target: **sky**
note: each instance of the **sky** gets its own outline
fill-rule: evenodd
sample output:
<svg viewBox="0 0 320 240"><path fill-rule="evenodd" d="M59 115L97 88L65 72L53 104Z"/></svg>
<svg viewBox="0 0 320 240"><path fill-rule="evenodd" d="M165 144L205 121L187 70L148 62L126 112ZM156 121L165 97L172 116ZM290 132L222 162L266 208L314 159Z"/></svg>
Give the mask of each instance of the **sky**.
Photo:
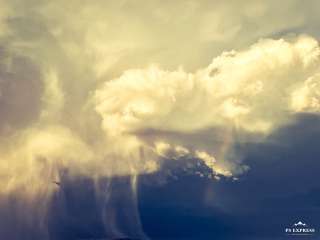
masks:
<svg viewBox="0 0 320 240"><path fill-rule="evenodd" d="M154 239L158 240L195 239L320 239L320 185L317 180L320 167L318 162L320 131L320 58L318 1L272 0L223 1L219 0L175 0L171 1L149 0L69 0L0 0L0 238L11 240L25 239L54 240L103 239ZM285 231L300 221L316 232L310 235L291 235Z"/></svg>

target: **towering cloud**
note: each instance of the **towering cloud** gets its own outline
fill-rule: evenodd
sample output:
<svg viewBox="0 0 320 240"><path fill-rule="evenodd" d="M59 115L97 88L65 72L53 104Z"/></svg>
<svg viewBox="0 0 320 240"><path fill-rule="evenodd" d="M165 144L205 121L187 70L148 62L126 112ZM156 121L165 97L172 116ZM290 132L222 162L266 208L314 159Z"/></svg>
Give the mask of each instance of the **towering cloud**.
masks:
<svg viewBox="0 0 320 240"><path fill-rule="evenodd" d="M258 134L263 137L293 120L296 113L306 111L319 112L319 71L320 51L318 43L314 38L302 35L296 38L275 40L267 39L261 40L246 50L225 52L221 56L214 58L211 64L192 73L187 72L181 68L174 71L163 70L155 65L142 69L127 70L119 77L98 85L94 92L88 95L85 106L75 110L77 104L71 102L73 119L68 119L65 115L67 93L59 76L53 71L45 71L39 115L32 124L21 129L11 129L1 141L2 174L4 178L2 191L14 189L16 185L24 185L29 181L38 180L49 176L43 173L47 167L45 163L52 167L69 169L74 175L101 176L120 176L141 174L160 170L162 161L173 159L190 158L201 161L212 170L212 174L230 176L246 171L247 166L241 166L241 152L234 156L233 143L235 138ZM88 129L80 129L84 125Z"/></svg>
<svg viewBox="0 0 320 240"><path fill-rule="evenodd" d="M119 78L106 82L101 89L96 90L96 110L101 116L103 120L103 127L110 141L125 149L118 152L124 153L143 146L150 149L154 154L162 156L168 154L168 158L190 156L201 159L215 172L228 175L233 171L237 172L237 166L225 166L224 160L233 165L232 163L218 152L221 147L207 141L209 135L215 133L209 129L235 129L233 133L229 131L224 134L233 134L237 131L254 134L269 134L275 129L294 119L294 113L306 110L319 111L319 103L317 75L319 71L320 51L317 40L307 36L301 36L295 39L287 40L262 40L252 46L247 50L226 52L214 59L210 65L193 73L188 73L181 69L176 71L166 71L154 66L144 69L128 70ZM143 137L147 131L152 132L147 140ZM189 140L200 131L202 136ZM220 156L216 159L215 150ZM230 141L222 144L232 145ZM232 139L235 135L227 137Z"/></svg>

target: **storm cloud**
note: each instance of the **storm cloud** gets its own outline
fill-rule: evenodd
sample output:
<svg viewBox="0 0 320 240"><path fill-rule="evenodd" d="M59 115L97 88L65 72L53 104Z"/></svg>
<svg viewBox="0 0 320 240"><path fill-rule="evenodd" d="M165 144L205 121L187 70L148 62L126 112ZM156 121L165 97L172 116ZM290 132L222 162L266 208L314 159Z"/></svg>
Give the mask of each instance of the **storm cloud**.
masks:
<svg viewBox="0 0 320 240"><path fill-rule="evenodd" d="M278 1L247 1L241 4L236 1L140 1L136 3L124 0L118 1L46 1L0 0L0 207L5 217L11 215L4 209L13 209L12 222L19 221L20 231L13 232L4 227L0 232L4 237L18 239L28 231L31 238L49 239L53 207L67 213L69 208L62 205L81 197L75 194L68 198L68 187L88 186L95 195L91 200L98 202L94 208L110 213L92 216L93 222L100 218L101 229L109 238L136 235L145 239L139 219L137 193L139 176L150 176L179 177L180 170L215 181L228 178L232 183L245 176L256 163L246 160L250 154L247 145L268 144L271 139L279 144L284 140L272 137L280 131L300 121L301 114L317 115L320 110L320 53L317 24L320 20L315 10L319 7L318 1L310 1L306 4L292 0L283 1L280 7ZM121 199L133 218L118 210ZM127 226L121 226L119 218L127 219ZM81 178L88 182L81 186ZM257 162L264 158L259 156Z"/></svg>

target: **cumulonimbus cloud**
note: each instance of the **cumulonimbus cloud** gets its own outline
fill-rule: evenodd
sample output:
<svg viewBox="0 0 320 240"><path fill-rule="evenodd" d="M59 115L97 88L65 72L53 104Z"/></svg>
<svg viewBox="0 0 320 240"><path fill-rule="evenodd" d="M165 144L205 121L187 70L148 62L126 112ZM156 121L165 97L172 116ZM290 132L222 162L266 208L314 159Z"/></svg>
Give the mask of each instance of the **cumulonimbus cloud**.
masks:
<svg viewBox="0 0 320 240"><path fill-rule="evenodd" d="M318 42L310 36L301 36L290 40L279 40L263 39L246 50L226 52L214 59L210 65L193 73L188 73L181 69L174 71L167 71L154 66L144 69L127 70L123 75L116 79L107 82L95 93L96 110L102 117L104 130L111 141L125 149L121 153L143 147L150 150L155 155L163 156L168 154L168 158L192 156L201 160L216 173L228 176L239 171L240 165L236 166L216 150L219 157L215 155L215 147L213 143L204 143L208 138L204 136L191 141L187 138L205 129L216 128L226 129L231 128L250 133L267 135L275 129L288 123L294 119L294 114L303 111L319 112L319 98L318 79L320 52ZM153 133L153 138L145 141L142 133L148 131ZM232 145L229 140L219 146ZM232 133L228 132L228 139L233 138ZM183 138L176 137L180 134L185 134ZM159 134L167 131L172 134ZM207 134L213 133L208 130Z"/></svg>
<svg viewBox="0 0 320 240"><path fill-rule="evenodd" d="M53 1L0 1L0 201L10 202L10 196L15 195L31 204L29 209L37 209L36 202L43 202L43 210L40 215L45 215L47 203L54 192L58 191L62 172L67 172L71 176L85 176L93 179L132 176L132 185L136 184L137 175L158 172L168 162L181 169L191 169L198 164L207 168L204 174L218 179L222 176L233 178L247 171L249 166L242 162L244 152L235 147L239 140L263 141L265 137L294 120L296 115L302 112L318 113L320 109L320 51L314 28L318 29L316 17L308 12L317 8L317 1L311 1L310 5L297 1L282 1L283 8L290 9L285 17L277 1L248 1L241 3L218 1L176 1L168 3L161 1L140 1L136 5L127 0L113 1L57 0ZM279 38L292 31L310 34Z"/></svg>
<svg viewBox="0 0 320 240"><path fill-rule="evenodd" d="M157 2L144 5L150 12L150 16L140 8L133 10L139 18L131 22L127 1L100 5L86 2L70 1L68 7L76 11L68 11L60 3L41 2L25 5L15 2L1 1L0 23L2 55L0 67L0 113L6 114L0 121L0 139L1 173L3 192L17 188L44 177L39 162L68 169L74 174L93 176L135 175L159 170L163 161L191 158L201 162L211 169L213 175L233 176L243 172L248 168L241 164L241 152L235 153L233 146L239 134L258 134L265 136L293 120L297 112L319 112L319 46L316 39L307 35L276 40L266 38L240 51L226 51L213 59L209 65L201 67L190 60L193 55L186 50L185 36L191 36L188 44L197 45L202 51L209 41L219 45L213 55L225 48L230 48L233 38L237 37L240 47L255 38L254 31L244 30L254 28L246 19L262 21L259 36L296 27L311 21L306 15L307 9L296 2L285 2L293 10L289 27L272 4L251 2L238 11L237 4L218 4L211 12L206 9L211 6L209 1L204 1L202 5L193 2L180 7L181 2L156 8ZM182 68L171 70L179 63L184 64L179 57L173 57L178 51L188 63L189 71ZM148 28L142 19L149 17L156 28ZM266 23L266 17L274 14L272 26ZM140 67L149 62L159 62L159 66ZM180 8L181 13L173 19L171 13ZM188 28L178 27L184 22L188 23ZM200 29L196 34L191 34L190 29ZM208 59L208 51L200 58ZM220 21L225 24L221 32ZM165 49L168 43L173 50ZM162 34L162 40L155 38ZM137 52L143 53L136 58ZM150 53L151 59L145 57Z"/></svg>
<svg viewBox="0 0 320 240"><path fill-rule="evenodd" d="M187 72L181 68L175 71L164 70L156 66L140 69L127 70L119 77L98 85L93 94L89 94L84 107L73 113L87 129L76 127L78 119L68 119L64 116L66 96L60 76L54 70L45 72L41 109L38 120L23 129L14 131L11 136L1 140L1 160L2 192L14 190L23 186L27 189L28 183L50 176L54 179L60 177L53 172L48 175L42 172L53 167L69 169L72 174L95 176L135 175L160 170L162 161L174 161L183 158L191 158L201 162L211 169L213 175L234 176L247 170L247 166L241 164L241 153L234 155L233 142L238 132L253 134L268 135L278 128L292 121L297 112L319 112L319 70L320 52L318 42L310 36L303 35L296 38L285 40L263 39L246 50L225 52L212 60L210 65L191 73Z"/></svg>

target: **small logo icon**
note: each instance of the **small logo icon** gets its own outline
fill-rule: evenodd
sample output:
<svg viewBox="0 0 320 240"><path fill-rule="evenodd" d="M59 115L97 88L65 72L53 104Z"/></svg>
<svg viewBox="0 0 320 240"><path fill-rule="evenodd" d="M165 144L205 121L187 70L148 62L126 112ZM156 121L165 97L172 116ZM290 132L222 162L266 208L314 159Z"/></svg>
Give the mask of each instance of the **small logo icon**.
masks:
<svg viewBox="0 0 320 240"><path fill-rule="evenodd" d="M285 233L288 235L298 235L302 236L307 235L312 235L316 233L316 232L315 228L309 226L309 225L302 221L298 221L295 223L291 225L293 226L285 228Z"/></svg>
<svg viewBox="0 0 320 240"><path fill-rule="evenodd" d="M298 222L293 224L293 226L296 226L294 227L299 226L306 226L308 225L300 221Z"/></svg>

